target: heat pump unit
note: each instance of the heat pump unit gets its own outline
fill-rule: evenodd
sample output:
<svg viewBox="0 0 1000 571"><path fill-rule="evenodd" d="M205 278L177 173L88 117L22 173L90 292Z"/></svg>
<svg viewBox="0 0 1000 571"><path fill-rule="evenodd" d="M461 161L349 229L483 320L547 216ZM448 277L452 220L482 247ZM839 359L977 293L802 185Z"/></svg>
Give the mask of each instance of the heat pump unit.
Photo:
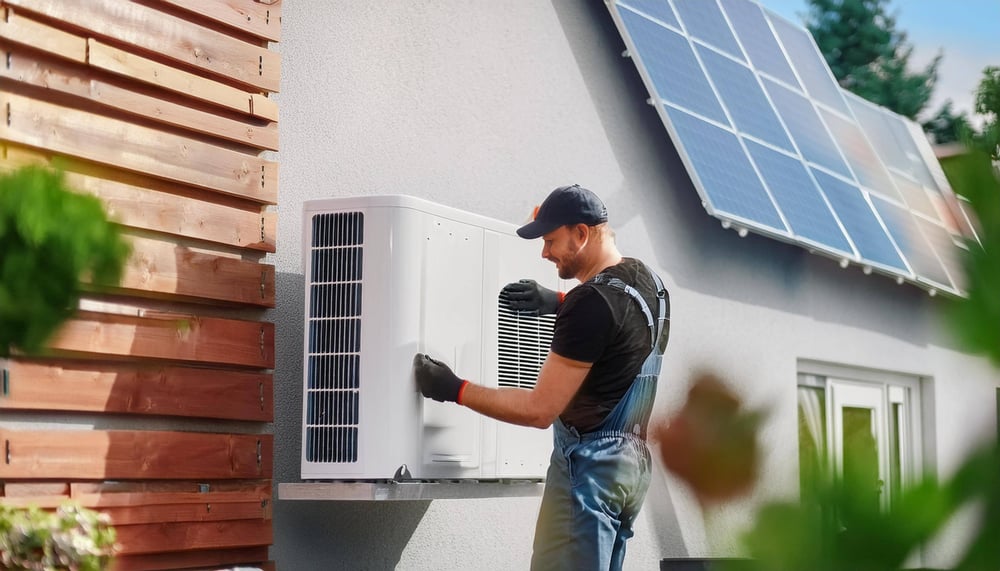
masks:
<svg viewBox="0 0 1000 571"><path fill-rule="evenodd" d="M301 477L305 480L470 479L543 479L551 448L551 431L515 426L489 419L453 403L439 403L420 396L411 371L414 354L426 353L449 364L458 375L485 386L532 388L550 346L554 317L532 315L511 311L500 291L506 283L529 277L552 289L566 290L551 263L540 258L541 242L519 239L511 224L411 197L394 195L338 198L308 201L304 204L305 327Z"/></svg>

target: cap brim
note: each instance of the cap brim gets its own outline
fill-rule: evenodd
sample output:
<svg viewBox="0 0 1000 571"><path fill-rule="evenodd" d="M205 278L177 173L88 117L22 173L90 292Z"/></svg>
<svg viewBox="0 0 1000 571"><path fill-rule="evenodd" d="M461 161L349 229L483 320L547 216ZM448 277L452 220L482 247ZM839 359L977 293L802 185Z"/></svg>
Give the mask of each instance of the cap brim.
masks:
<svg viewBox="0 0 1000 571"><path fill-rule="evenodd" d="M536 239L558 228L561 224L549 222L544 222L537 219L517 229L516 232L519 236L525 239Z"/></svg>

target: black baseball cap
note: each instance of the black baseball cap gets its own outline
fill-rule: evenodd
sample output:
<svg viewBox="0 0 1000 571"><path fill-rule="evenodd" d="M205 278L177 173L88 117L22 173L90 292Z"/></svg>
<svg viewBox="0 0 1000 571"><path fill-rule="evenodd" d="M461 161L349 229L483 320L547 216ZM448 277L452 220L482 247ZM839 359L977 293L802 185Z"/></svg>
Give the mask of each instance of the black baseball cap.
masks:
<svg viewBox="0 0 1000 571"><path fill-rule="evenodd" d="M517 229L517 234L521 237L527 239L534 239L542 236L562 226L582 223L591 226L607 222L608 218L606 207L599 197L591 191L575 184L568 186L563 186L553 190L537 209L533 220L527 224Z"/></svg>

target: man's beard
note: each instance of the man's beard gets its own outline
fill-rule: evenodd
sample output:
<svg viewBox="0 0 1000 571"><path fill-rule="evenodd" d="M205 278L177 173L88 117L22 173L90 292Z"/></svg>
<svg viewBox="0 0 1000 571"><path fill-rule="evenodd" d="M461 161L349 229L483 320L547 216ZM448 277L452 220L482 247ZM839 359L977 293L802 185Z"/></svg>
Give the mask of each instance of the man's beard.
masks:
<svg viewBox="0 0 1000 571"><path fill-rule="evenodd" d="M579 250L569 253L565 258L561 260L562 264L557 265L558 274L561 279L571 279L576 277L580 269L580 263Z"/></svg>

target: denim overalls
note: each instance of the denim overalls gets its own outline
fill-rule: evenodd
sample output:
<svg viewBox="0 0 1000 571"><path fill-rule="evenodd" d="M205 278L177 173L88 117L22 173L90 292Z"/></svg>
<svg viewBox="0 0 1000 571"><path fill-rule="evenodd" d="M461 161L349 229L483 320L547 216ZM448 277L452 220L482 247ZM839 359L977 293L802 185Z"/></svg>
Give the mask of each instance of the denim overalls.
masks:
<svg viewBox="0 0 1000 571"><path fill-rule="evenodd" d="M620 289L629 295L640 305L648 323L652 348L630 388L598 428L582 435L558 419L554 425L554 447L547 475L535 537L531 567L532 571L551 570L571 570L575 571L621 569L625 553L625 541L633 535L632 527L649 486L651 459L645 443L646 429L652 408L665 344L659 342L668 321L666 291L659 277L651 272L657 288L658 306L656 318L639 292L619 279L599 274L590 282Z"/></svg>

